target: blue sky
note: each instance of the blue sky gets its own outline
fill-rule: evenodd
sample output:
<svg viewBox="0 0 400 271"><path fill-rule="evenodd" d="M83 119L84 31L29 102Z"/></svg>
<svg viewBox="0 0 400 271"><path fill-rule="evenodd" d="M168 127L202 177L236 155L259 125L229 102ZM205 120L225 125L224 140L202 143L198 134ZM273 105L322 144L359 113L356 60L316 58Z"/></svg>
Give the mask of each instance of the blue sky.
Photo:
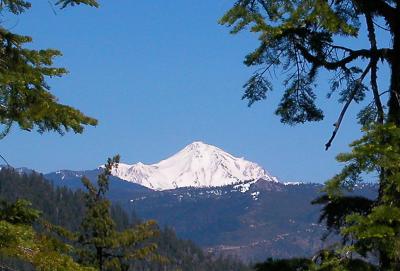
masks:
<svg viewBox="0 0 400 271"><path fill-rule="evenodd" d="M42 135L20 131L15 127L7 138L0 142L1 152L13 166L24 166L46 172L62 169L91 169L103 163L107 157L117 153L121 154L123 162L130 163L138 162L153 163L171 155L193 141L200 140L217 146L233 154L258 163L280 179L323 182L341 168L334 160L336 154L347 149L348 143L359 136L359 127L354 120L356 111L352 109L346 117L332 148L326 153L324 146L331 134L334 123L341 108L334 100L326 100L325 78L321 78L321 85L318 90L322 97L319 102L326 111L326 119L319 123L313 123L294 127L284 126L273 113L279 101L281 89L278 72L274 90L267 99L248 108L246 102L241 100L242 86L252 72L242 64L244 56L257 45L257 37L249 33L232 36L226 27L218 25L217 21L232 4L230 0L174 1L157 0L149 1L120 0L116 1L102 1L99 9L80 7L54 12L47 1L34 1L33 9L23 16L5 18L7 26L15 31L33 36L35 48L59 48L65 55L57 60L57 65L67 67L70 73L63 78L50 80L53 92L62 102L78 108L99 120L98 127L87 129L83 135L68 134L62 137L57 134Z"/></svg>

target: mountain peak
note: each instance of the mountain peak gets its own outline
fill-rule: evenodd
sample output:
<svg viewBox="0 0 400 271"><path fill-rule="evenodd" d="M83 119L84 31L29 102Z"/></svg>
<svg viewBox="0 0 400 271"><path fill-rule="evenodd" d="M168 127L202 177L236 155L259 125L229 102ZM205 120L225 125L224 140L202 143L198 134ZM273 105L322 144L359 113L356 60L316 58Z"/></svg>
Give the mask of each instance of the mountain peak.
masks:
<svg viewBox="0 0 400 271"><path fill-rule="evenodd" d="M193 142L186 147L198 147L207 146L212 146L208 144L207 144L202 141L195 141Z"/></svg>
<svg viewBox="0 0 400 271"><path fill-rule="evenodd" d="M276 182L276 178L272 176L257 164L232 155L215 146L207 144L201 141L195 141L187 146L177 153L170 157L155 164L149 165L139 163L131 165L121 164L118 168L113 170L114 175L124 180L140 184L149 188L157 190L164 190L182 187L216 187L235 184L250 180L256 180L261 178Z"/></svg>
<svg viewBox="0 0 400 271"><path fill-rule="evenodd" d="M214 150L218 149L218 148L212 145L210 145L201 141L195 141L185 147L182 151L193 151L191 150L197 151L195 150L201 151Z"/></svg>

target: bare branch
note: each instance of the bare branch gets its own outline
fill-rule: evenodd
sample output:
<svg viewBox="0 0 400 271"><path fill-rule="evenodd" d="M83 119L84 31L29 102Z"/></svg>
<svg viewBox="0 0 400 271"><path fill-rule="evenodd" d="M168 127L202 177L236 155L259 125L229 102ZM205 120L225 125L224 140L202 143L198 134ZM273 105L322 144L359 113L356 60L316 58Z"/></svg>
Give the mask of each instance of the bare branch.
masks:
<svg viewBox="0 0 400 271"><path fill-rule="evenodd" d="M374 25L381 29L385 31L389 31L390 33L390 29L384 27L375 22L374 21Z"/></svg>
<svg viewBox="0 0 400 271"><path fill-rule="evenodd" d="M356 86L349 97L342 110L340 114L338 119L334 125L335 128L330 139L329 140L325 145L325 150L327 150L330 148L333 141L339 129L343 119L349 106L353 100L358 90L358 88L361 84L364 79L369 72L371 68L372 64L370 62L369 64L362 74L358 80L357 78L357 82Z"/></svg>

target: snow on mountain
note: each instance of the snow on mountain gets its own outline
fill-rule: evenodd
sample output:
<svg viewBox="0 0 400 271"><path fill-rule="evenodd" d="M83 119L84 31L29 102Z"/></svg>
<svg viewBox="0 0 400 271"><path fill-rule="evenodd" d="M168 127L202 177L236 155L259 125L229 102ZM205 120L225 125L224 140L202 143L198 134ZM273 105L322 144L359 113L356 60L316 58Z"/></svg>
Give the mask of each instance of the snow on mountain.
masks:
<svg viewBox="0 0 400 271"><path fill-rule="evenodd" d="M214 146L206 144L202 142L194 142L172 156L155 164L149 165L139 163L131 165L120 163L117 169L114 169L112 174L121 179L139 184L155 190L164 190L173 189L181 187L217 187L241 183L243 181L263 179L274 182L279 181L257 164L246 160L242 158L238 158Z"/></svg>

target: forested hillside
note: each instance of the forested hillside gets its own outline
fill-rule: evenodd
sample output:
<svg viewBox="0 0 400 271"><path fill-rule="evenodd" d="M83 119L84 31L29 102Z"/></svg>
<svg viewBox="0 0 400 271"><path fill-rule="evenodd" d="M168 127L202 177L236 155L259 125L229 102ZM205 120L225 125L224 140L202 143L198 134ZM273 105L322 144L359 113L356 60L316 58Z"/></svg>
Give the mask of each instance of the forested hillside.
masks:
<svg viewBox="0 0 400 271"><path fill-rule="evenodd" d="M81 190L73 191L64 187L56 187L44 179L42 175L35 173L28 174L18 172L10 168L3 168L0 172L0 199L10 202L14 202L18 199L26 199L32 202L32 207L41 211L44 219L54 224L62 226L72 231L79 231L81 222L85 214L84 194ZM137 261L130 267L136 270L190 270L194 271L211 270L236 270L240 271L251 270L247 266L234 259L217 257L204 252L191 241L182 240L177 237L171 228L160 229L160 234L156 239L150 241L156 243L158 248L157 253L162 256L165 260L161 261ZM112 217L116 224L117 229L125 229L130 225L141 222L134 214L128 214L118 205L112 205L111 210ZM20 270L28 270L32 268L28 265L5 258L1 259L2 264Z"/></svg>

